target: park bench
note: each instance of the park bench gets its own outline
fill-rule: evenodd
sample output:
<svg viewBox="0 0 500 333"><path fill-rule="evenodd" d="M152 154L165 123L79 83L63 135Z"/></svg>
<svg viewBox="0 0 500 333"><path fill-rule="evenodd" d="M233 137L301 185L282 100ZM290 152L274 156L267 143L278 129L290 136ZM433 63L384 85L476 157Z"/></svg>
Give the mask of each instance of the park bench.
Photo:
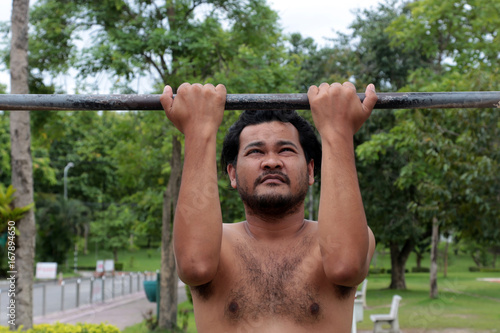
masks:
<svg viewBox="0 0 500 333"><path fill-rule="evenodd" d="M390 312L389 314L376 314L370 315L370 319L374 322L374 326L373 333L385 332L394 333L400 333L398 318L398 310L400 301L402 297L398 295L394 295L392 301ZM383 325L390 325L390 330L383 330Z"/></svg>
<svg viewBox="0 0 500 333"><path fill-rule="evenodd" d="M368 280L366 279L365 279L362 284L361 289L362 290L356 291L356 300L361 300L362 302L363 307L365 308L367 307L366 298L366 293Z"/></svg>
<svg viewBox="0 0 500 333"><path fill-rule="evenodd" d="M361 289L362 290L356 291L354 305L353 315L353 319L351 333L356 333L357 331L357 326L356 322L359 322L363 321L363 310L365 306L366 308L366 301L367 279L365 279L362 284Z"/></svg>

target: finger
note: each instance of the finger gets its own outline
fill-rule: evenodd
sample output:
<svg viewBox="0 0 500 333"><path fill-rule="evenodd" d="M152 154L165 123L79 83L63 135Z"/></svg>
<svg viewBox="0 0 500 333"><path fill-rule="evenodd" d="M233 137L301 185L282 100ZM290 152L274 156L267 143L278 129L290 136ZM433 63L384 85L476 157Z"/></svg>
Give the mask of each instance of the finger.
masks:
<svg viewBox="0 0 500 333"><path fill-rule="evenodd" d="M365 97L363 103L363 108L367 111L371 112L373 109L378 99L376 92L375 87L373 84L369 84L366 88L365 93Z"/></svg>
<svg viewBox="0 0 500 333"><path fill-rule="evenodd" d="M198 83L195 83L190 86L193 88L195 92L201 92L199 91L203 90L204 86L202 84Z"/></svg>
<svg viewBox="0 0 500 333"><path fill-rule="evenodd" d="M211 90L215 90L215 88L213 84L209 83L208 83L204 85L203 84L203 88L209 89Z"/></svg>
<svg viewBox="0 0 500 333"><path fill-rule="evenodd" d="M173 92L172 88L168 85L167 84L164 88L163 94L160 97L160 101L165 111L170 110L171 106L172 108L173 98Z"/></svg>
<svg viewBox="0 0 500 333"><path fill-rule="evenodd" d="M215 90L215 92L218 97L217 99L218 103L220 103L223 108L225 108L225 106L227 99L227 92L226 88L223 84L219 84L214 88Z"/></svg>
<svg viewBox="0 0 500 333"><path fill-rule="evenodd" d="M216 92L220 93L227 94L227 91L225 85L221 84L218 84L215 88Z"/></svg>
<svg viewBox="0 0 500 333"><path fill-rule="evenodd" d="M329 87L330 89L330 84L329 84L325 82L324 82L322 83L321 83L319 87L319 92L317 93L320 93L324 91L328 91Z"/></svg>
<svg viewBox="0 0 500 333"><path fill-rule="evenodd" d="M351 82L347 81L343 83L342 86L345 87L350 88L356 91L355 85Z"/></svg>
<svg viewBox="0 0 500 333"><path fill-rule="evenodd" d="M319 88L315 85L311 85L308 90L307 95L309 96L313 96L318 94L319 90Z"/></svg>
<svg viewBox="0 0 500 333"><path fill-rule="evenodd" d="M191 87L191 84L189 83L185 82L183 83L178 87L177 91L177 95L178 95L182 94Z"/></svg>
<svg viewBox="0 0 500 333"><path fill-rule="evenodd" d="M335 82L330 85L329 86L327 91L328 91L332 94L336 95L339 94L342 87L341 83Z"/></svg>

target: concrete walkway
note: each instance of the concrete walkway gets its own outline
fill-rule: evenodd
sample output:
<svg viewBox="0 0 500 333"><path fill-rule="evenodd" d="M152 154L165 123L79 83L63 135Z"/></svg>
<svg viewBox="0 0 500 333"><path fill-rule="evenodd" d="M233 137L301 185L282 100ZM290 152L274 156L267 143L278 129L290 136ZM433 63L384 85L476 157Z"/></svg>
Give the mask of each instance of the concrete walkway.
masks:
<svg viewBox="0 0 500 333"><path fill-rule="evenodd" d="M156 316L157 304L149 302L146 297L144 290L140 291L120 297L111 299L105 302L82 306L76 309L69 310L52 313L34 318L34 324L49 323L54 323L56 322L74 324L79 323L94 323L92 324L107 323L116 326L121 330L127 327L140 323L145 319L144 316L151 312ZM179 280L178 287L178 302L180 303L187 300L184 284Z"/></svg>
<svg viewBox="0 0 500 333"><path fill-rule="evenodd" d="M129 326L142 322L144 319L143 315L150 311L156 315L156 303L152 303L147 300L144 291L141 291L136 293L114 299L108 302L82 307L79 308L50 314L43 317L34 317L34 324L47 323L53 323L57 322L75 324L81 322L98 324L105 322L116 326L121 330Z"/></svg>

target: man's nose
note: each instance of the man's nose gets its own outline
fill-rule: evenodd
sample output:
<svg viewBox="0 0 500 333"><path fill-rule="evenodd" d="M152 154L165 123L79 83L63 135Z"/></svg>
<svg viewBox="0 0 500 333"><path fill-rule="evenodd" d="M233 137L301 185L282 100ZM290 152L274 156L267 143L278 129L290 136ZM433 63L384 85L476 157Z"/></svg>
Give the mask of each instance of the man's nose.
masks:
<svg viewBox="0 0 500 333"><path fill-rule="evenodd" d="M281 159L275 154L269 154L265 156L262 162L261 167L264 169L279 169L283 167L283 163Z"/></svg>

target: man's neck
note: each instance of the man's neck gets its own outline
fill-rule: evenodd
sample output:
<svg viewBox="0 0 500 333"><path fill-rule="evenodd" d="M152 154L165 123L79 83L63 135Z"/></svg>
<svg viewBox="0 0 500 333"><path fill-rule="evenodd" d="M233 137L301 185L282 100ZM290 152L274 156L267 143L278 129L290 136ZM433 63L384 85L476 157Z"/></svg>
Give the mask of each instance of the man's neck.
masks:
<svg viewBox="0 0 500 333"><path fill-rule="evenodd" d="M304 210L303 208L284 216L265 216L260 214L258 215L251 213L253 212L246 211L247 220L245 222L245 228L250 236L258 240L292 239L301 233L305 226L304 214Z"/></svg>

